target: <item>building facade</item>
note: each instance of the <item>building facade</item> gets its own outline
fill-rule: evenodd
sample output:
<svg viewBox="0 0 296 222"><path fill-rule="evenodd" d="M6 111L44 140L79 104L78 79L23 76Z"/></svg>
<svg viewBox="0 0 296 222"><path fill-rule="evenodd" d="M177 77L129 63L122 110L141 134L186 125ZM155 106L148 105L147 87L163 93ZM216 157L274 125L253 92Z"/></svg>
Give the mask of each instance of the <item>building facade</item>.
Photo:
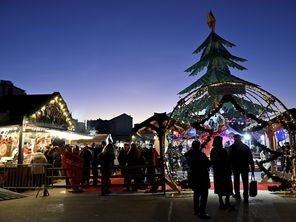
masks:
<svg viewBox="0 0 296 222"><path fill-rule="evenodd" d="M96 133L101 134L111 134L114 141L119 141L130 142L131 140L132 129L133 123L133 118L125 113L113 118L110 120L104 120L100 119L94 120L88 120L87 123L87 128L89 131L94 130L96 130Z"/></svg>
<svg viewBox="0 0 296 222"><path fill-rule="evenodd" d="M13 95L26 95L26 94L25 90L22 89L15 86L14 85L11 81L5 80L0 80L0 96Z"/></svg>

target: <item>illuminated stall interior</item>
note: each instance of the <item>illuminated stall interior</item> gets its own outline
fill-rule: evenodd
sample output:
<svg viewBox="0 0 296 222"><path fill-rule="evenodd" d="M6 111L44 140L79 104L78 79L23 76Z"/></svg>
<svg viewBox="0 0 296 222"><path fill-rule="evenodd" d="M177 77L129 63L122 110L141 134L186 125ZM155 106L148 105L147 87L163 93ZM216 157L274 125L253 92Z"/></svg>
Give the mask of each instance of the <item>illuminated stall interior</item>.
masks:
<svg viewBox="0 0 296 222"><path fill-rule="evenodd" d="M31 155L39 149L45 151L48 145L59 145L69 143L73 140L82 139L90 139L91 137L78 134L74 132L75 128L72 119L72 117L63 98L57 91L51 94L33 95L9 95L0 97L0 163L28 163Z"/></svg>

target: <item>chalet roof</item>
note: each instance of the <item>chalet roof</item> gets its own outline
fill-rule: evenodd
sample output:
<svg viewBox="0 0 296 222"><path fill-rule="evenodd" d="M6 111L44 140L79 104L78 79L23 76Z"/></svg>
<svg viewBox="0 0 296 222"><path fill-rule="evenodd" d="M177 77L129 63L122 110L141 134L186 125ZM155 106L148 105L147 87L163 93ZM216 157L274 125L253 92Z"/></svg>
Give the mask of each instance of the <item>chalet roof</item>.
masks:
<svg viewBox="0 0 296 222"><path fill-rule="evenodd" d="M24 116L29 115L33 113L52 99L57 96L61 96L59 92L55 92L51 94L45 94L23 95L9 95L0 97L0 114L8 114L10 118L9 119L9 124L18 124L22 122ZM1 125L5 125L7 121L1 121L0 119Z"/></svg>

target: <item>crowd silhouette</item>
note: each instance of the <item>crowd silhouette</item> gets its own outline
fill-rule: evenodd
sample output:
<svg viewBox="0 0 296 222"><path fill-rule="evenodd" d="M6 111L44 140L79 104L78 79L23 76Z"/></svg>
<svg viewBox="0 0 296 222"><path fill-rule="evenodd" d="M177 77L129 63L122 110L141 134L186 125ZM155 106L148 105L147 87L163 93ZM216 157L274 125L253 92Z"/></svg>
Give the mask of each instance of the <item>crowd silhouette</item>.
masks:
<svg viewBox="0 0 296 222"><path fill-rule="evenodd" d="M104 141L100 144L96 144L81 146L68 144L62 147L52 146L48 146L43 150L48 163L53 165L54 171L54 176L58 178L65 178L67 186L71 187L71 178L74 173L74 177L80 177L79 190L92 186L97 187L101 186L101 195L107 195L111 193L112 182L111 178L122 177L124 182L124 187L123 191L128 192L136 192L140 189L146 192L157 192L160 182L159 174L160 170L159 165L160 164L159 157L160 157L153 144L148 144L145 148L135 143L125 143L123 147L117 147L110 141ZM78 172L79 171L72 173L71 167L63 165L62 160L65 153L73 155L80 159L81 165L81 177ZM71 160L67 160L64 162L74 162Z"/></svg>
<svg viewBox="0 0 296 222"><path fill-rule="evenodd" d="M207 157L199 140L194 140L189 150L183 155L188 163L188 185L193 191L193 206L194 214L202 218L206 219L210 218L206 211L209 188L211 187L209 172L211 166L213 170L214 188L214 193L218 195L220 210L234 210L233 206L230 202L231 195L237 200L241 200L240 185L240 180L242 180L243 188L243 200L247 205L249 201L249 171L253 177L255 168L252 153L249 147L241 141L240 135L233 135L234 142L230 146L229 141L223 148L223 138L215 135L209 157ZM111 178L118 174L123 178L124 184L124 192L136 192L140 189L144 189L147 192L156 192L161 184L160 180L160 155L151 143L144 148L135 143L126 143L121 147L117 147L110 141L104 142L99 145L95 143L90 146L79 147L67 145L63 148L64 152L70 152L80 157L83 162L82 173L80 182L80 186L84 187L101 185L101 195L106 195L110 194L112 185ZM61 157L63 153L57 151L57 149L52 147L45 152L48 163L52 163L55 166L61 166ZM67 175L66 171L55 170L55 175ZM114 163L118 164L116 167Z"/></svg>
<svg viewBox="0 0 296 222"><path fill-rule="evenodd" d="M227 147L223 148L223 138L220 136L215 136L213 142L209 159L204 153L199 140L192 141L191 149L184 154L189 163L188 182L189 187L193 189L193 206L194 214L204 219L211 219L210 215L207 214L206 209L208 194L208 190L210 187L209 171L211 166L213 168L214 182L214 193L218 195L219 201L219 208L222 210L235 210L234 206L230 204L230 197L233 196L238 202L241 198L240 191L240 176L243 184L243 193L244 203L248 205L249 199L249 172L251 172L253 177L255 168L252 153L249 147L241 141L241 136L237 134L233 136L235 142L231 145L227 144ZM232 174L234 179L233 184L231 178ZM225 197L225 201L224 203L223 197ZM234 195L233 192L233 187L234 189Z"/></svg>

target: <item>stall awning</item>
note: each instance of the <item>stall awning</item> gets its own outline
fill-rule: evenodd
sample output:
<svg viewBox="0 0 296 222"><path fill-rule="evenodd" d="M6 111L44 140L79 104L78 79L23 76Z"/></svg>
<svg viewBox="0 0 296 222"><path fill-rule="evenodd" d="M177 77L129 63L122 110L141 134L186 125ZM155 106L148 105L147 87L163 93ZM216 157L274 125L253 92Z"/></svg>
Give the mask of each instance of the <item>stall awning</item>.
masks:
<svg viewBox="0 0 296 222"><path fill-rule="evenodd" d="M93 144L93 143L97 144L101 144L103 141L107 142L109 141L113 142L113 140L111 134L97 134L90 139L83 139L83 138L72 141L75 143L82 144Z"/></svg>
<svg viewBox="0 0 296 222"><path fill-rule="evenodd" d="M74 132L69 131L65 131L53 129L48 129L45 131L51 134L49 135L63 139L74 141L72 140L92 140L93 138L93 136L81 134Z"/></svg>

